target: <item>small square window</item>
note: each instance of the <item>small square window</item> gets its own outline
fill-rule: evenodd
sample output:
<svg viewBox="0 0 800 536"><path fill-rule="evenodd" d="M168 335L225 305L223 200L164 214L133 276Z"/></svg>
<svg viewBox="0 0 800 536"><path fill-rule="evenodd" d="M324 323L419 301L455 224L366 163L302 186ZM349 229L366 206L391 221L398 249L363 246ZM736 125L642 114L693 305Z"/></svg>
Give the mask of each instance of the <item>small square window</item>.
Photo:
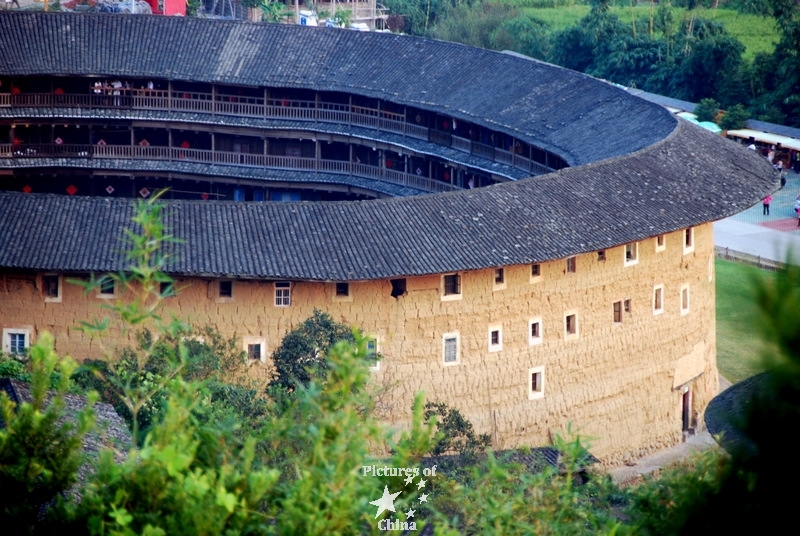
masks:
<svg viewBox="0 0 800 536"><path fill-rule="evenodd" d="M653 308L654 314L659 314L663 312L664 308L663 299L663 295L664 291L663 284L658 286L654 287L653 303Z"/></svg>
<svg viewBox="0 0 800 536"><path fill-rule="evenodd" d="M442 291L444 299L460 299L461 295L461 278L460 274L449 274L442 277Z"/></svg>
<svg viewBox="0 0 800 536"><path fill-rule="evenodd" d="M274 286L275 288L275 307L287 307L291 305L291 282L275 282Z"/></svg>
<svg viewBox="0 0 800 536"><path fill-rule="evenodd" d="M528 370L528 398L531 400L541 398L543 398L544 392L544 367L539 366Z"/></svg>
<svg viewBox="0 0 800 536"><path fill-rule="evenodd" d="M665 250L666 248L665 235L661 234L663 235L658 235L656 238L656 252L660 252Z"/></svg>
<svg viewBox="0 0 800 536"><path fill-rule="evenodd" d="M502 350L502 326L489 326L489 351L494 352Z"/></svg>
<svg viewBox="0 0 800 536"><path fill-rule="evenodd" d="M613 319L614 323L622 323L623 319L623 301L618 301L613 303Z"/></svg>
<svg viewBox="0 0 800 536"><path fill-rule="evenodd" d="M176 295L174 287L174 282L170 281L171 282L160 282L160 296L163 298L172 297Z"/></svg>
<svg viewBox="0 0 800 536"><path fill-rule="evenodd" d="M567 258L566 263L566 272L569 273L575 273L576 271L576 257L575 256Z"/></svg>
<svg viewBox="0 0 800 536"><path fill-rule="evenodd" d="M537 263L531 265L531 276L533 277L537 277L541 276L541 264Z"/></svg>
<svg viewBox="0 0 800 536"><path fill-rule="evenodd" d="M57 275L42 275L42 288L46 303L47 302L61 302L61 278Z"/></svg>
<svg viewBox="0 0 800 536"><path fill-rule="evenodd" d="M694 251L694 227L690 227L684 230L684 245L683 250L684 254L690 253Z"/></svg>
<svg viewBox="0 0 800 536"><path fill-rule="evenodd" d="M575 313L565 315L565 334L567 338L573 338L578 335L577 316Z"/></svg>
<svg viewBox="0 0 800 536"><path fill-rule="evenodd" d="M605 250L599 250L597 253L597 260L600 261L605 261L606 259L606 254Z"/></svg>
<svg viewBox="0 0 800 536"><path fill-rule="evenodd" d="M233 281L229 280L220 280L219 283L219 298L233 298Z"/></svg>
<svg viewBox="0 0 800 536"><path fill-rule="evenodd" d="M116 283L114 279L108 276L104 276L100 281L99 292L99 297L112 297L116 295Z"/></svg>
<svg viewBox="0 0 800 536"><path fill-rule="evenodd" d="M261 360L262 356L262 347L260 343L254 344L248 344L247 348L248 358L251 360Z"/></svg>
<svg viewBox="0 0 800 536"><path fill-rule="evenodd" d="M505 282L504 277L504 269L502 268L496 268L494 272L494 280L495 284L502 284Z"/></svg>
<svg viewBox="0 0 800 536"><path fill-rule="evenodd" d="M459 335L456 333L451 333L443 335L443 360L445 366L457 364L460 358L459 351Z"/></svg>
<svg viewBox="0 0 800 536"><path fill-rule="evenodd" d="M349 283L345 282L336 283L336 297L349 297Z"/></svg>
<svg viewBox="0 0 800 536"><path fill-rule="evenodd" d="M625 252L624 265L629 266L638 263L638 243L630 243L625 245Z"/></svg>
<svg viewBox="0 0 800 536"><path fill-rule="evenodd" d="M30 329L21 329L11 328L9 329L3 329L3 335L2 348L4 352L16 355L25 355L30 344Z"/></svg>
<svg viewBox="0 0 800 536"><path fill-rule="evenodd" d="M624 299L624 309L625 313L631 313L632 310L631 301L630 299L626 299L625 301Z"/></svg>
<svg viewBox="0 0 800 536"><path fill-rule="evenodd" d="M684 284L681 288L681 315L688 314L690 305L689 286Z"/></svg>
<svg viewBox="0 0 800 536"><path fill-rule="evenodd" d="M392 289L391 294L392 297L397 298L407 293L407 285L405 277L400 279L394 279L390 280L391 285Z"/></svg>
<svg viewBox="0 0 800 536"><path fill-rule="evenodd" d="M542 343L542 322L541 318L536 318L529 321L529 345L534 345Z"/></svg>

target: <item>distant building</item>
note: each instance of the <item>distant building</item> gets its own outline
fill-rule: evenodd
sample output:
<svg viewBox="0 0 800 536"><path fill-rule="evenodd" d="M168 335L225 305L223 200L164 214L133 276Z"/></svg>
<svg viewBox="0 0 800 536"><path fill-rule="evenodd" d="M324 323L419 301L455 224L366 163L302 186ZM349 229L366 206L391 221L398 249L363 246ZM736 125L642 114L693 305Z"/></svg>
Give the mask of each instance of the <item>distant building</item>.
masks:
<svg viewBox="0 0 800 536"><path fill-rule="evenodd" d="M186 290L166 301L176 316L241 336L243 349L268 372L268 357L286 332L318 308L373 335L372 348L384 357L374 368L373 380L387 388L378 405L386 422L405 425L415 391L454 405L501 449L546 444L569 425L594 439L592 453L609 465L674 444L697 425L718 384L715 356L713 221L746 209L777 187L777 177L761 157L736 144L675 119L669 112L611 85L545 63L450 43L386 34L181 18L77 16L0 13L0 29L11 43L37 35L25 48L8 50L0 74L0 173L5 173L0 200L0 319L5 351L22 351L41 330L53 331L58 349L79 358L94 357L97 349L71 326L98 313L97 305L119 294L110 283L88 297L65 279L127 268L121 238L133 212L131 197L145 197L161 186L173 186L165 209L167 227L186 242L174 246L170 272ZM158 54L131 54L123 47L102 46L116 35L158 43ZM116 94L102 83L118 79L133 86Z"/></svg>

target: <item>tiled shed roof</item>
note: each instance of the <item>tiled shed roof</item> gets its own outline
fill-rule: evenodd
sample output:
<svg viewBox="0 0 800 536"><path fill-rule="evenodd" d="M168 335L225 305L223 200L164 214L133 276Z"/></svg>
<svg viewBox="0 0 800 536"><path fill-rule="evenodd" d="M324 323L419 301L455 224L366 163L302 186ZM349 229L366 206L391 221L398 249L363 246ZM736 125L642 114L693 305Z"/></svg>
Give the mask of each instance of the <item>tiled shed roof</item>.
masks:
<svg viewBox="0 0 800 536"><path fill-rule="evenodd" d="M353 93L435 111L506 132L559 155L573 166L627 154L666 137L677 122L664 109L627 94L624 90L584 75L534 60L457 44L393 34L346 31L338 29L172 17L131 17L112 14L0 13L0 33L5 43L22 43L26 46L6 47L0 59L0 75L67 75L152 78L256 86L303 88Z"/></svg>
<svg viewBox="0 0 800 536"><path fill-rule="evenodd" d="M171 271L177 274L308 280L362 280L448 272L544 261L614 246L729 216L752 205L777 186L777 177L763 158L737 144L683 122L667 138L635 153L530 179L445 194L354 202L286 203L250 203L175 201L167 203L166 223L173 233L187 242L174 247ZM121 239L133 213L133 200L6 193L0 195L0 267L66 271L115 271L127 268Z"/></svg>

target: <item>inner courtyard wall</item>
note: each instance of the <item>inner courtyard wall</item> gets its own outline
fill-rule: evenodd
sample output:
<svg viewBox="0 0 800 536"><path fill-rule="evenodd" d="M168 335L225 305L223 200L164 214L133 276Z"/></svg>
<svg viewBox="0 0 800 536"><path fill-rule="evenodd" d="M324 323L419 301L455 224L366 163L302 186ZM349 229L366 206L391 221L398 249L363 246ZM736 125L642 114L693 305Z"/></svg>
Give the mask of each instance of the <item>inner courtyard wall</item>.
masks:
<svg viewBox="0 0 800 536"><path fill-rule="evenodd" d="M607 249L602 260L597 251L576 256L573 274L565 258L539 264L540 275L532 276L532 265L503 266L502 283L497 283L495 269L460 272L460 294L445 296L443 275L407 277L406 293L394 299L390 280L350 282L348 296L336 296L336 282L292 282L290 306L276 307L274 281L234 280L232 297L219 297L219 279L177 277L178 296L166 299L165 314L173 314L195 326L211 325L226 336L239 336L243 346L261 344L262 361L253 365L254 374L271 375L269 357L287 331L309 317L315 308L330 313L336 320L357 326L376 340L382 359L372 374L374 381L387 389L377 404L384 420L400 427L406 426L415 393L424 391L428 400L445 402L461 410L479 432L489 434L496 449L549 444L569 427L590 441L592 453L608 465L622 462L680 442L684 427L701 425L703 411L718 387L715 356L715 310L712 224L690 228L691 247L686 248L687 230L663 235L663 251L654 236L631 246L636 259L627 262L625 245ZM113 328L101 342L74 329L80 321L108 316L100 306L108 300L66 281L71 275L62 275L60 301L44 300L41 274L5 273L0 290L0 323L4 329L28 329L33 339L44 330L54 333L58 352L80 359L95 358L127 342ZM445 363L444 338L457 338L457 362ZM683 425L685 390L691 390L690 424ZM613 303L629 300L630 311L615 319ZM530 369L540 370L538 393L531 396ZM566 333L566 315L576 315L576 334ZM531 341L530 331L532 321L539 321L541 339ZM655 310L655 288L662 286L662 310ZM682 303L682 290L687 288L688 303ZM492 331L498 331L497 344L492 344Z"/></svg>

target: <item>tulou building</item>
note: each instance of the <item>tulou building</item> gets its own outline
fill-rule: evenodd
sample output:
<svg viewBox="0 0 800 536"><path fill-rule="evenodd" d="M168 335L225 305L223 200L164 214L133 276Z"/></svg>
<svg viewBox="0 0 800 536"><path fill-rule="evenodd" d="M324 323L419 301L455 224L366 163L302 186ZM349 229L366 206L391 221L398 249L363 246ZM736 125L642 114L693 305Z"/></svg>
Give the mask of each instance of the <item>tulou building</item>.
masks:
<svg viewBox="0 0 800 536"><path fill-rule="evenodd" d="M499 448L546 445L569 426L592 439L592 453L609 465L675 444L702 423L703 410L716 391L713 222L747 208L778 186L769 164L749 150L673 117L668 111L604 82L528 58L400 35L188 18L0 12L0 34L10 43L0 64L0 304L3 351L22 352L44 329L54 334L58 351L79 358L95 357L100 349L73 327L120 293L110 282L89 296L66 280L126 269L124 229L131 229L135 201L165 187L165 225L183 242L170 246L170 272L184 290L166 300L168 309L180 318L238 336L254 365L269 371L269 356L287 331L319 309L370 334L372 348L383 357L372 370L373 381L387 388L381 403L387 423L405 426L415 392L456 407Z"/></svg>

